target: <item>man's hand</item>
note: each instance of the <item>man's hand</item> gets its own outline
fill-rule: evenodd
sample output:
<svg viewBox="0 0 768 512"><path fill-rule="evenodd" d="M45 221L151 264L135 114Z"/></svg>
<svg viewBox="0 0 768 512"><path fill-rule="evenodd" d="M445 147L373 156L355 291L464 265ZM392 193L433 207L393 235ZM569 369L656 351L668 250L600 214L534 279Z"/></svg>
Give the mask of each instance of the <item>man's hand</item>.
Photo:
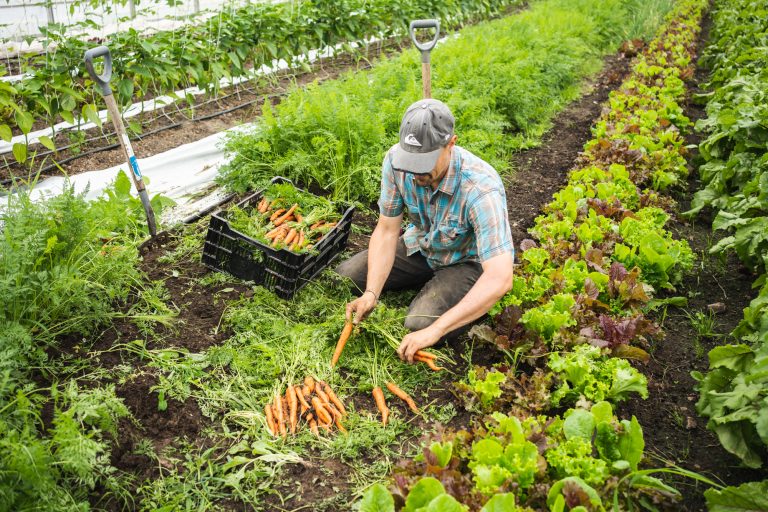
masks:
<svg viewBox="0 0 768 512"><path fill-rule="evenodd" d="M400 358L410 363L413 363L413 358L417 351L431 346L435 344L439 341L443 334L440 330L432 326L429 326L421 330L412 332L404 337L397 351Z"/></svg>
<svg viewBox="0 0 768 512"><path fill-rule="evenodd" d="M347 304L346 309L346 321L351 321L356 325L358 324L369 315L376 305L377 300L374 294L370 292L366 292L355 300Z"/></svg>

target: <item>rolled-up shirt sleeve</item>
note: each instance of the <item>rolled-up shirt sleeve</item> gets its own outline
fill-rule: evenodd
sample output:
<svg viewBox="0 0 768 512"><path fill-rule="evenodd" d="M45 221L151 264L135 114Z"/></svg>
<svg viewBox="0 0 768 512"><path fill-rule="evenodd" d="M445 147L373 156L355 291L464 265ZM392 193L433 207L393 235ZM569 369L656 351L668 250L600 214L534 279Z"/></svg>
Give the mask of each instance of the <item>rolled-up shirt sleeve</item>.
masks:
<svg viewBox="0 0 768 512"><path fill-rule="evenodd" d="M382 167L381 186L380 197L378 203L380 214L386 217L396 217L402 213L404 208L404 202L401 194L395 183L394 172L391 165L391 159L389 153L385 157Z"/></svg>
<svg viewBox="0 0 768 512"><path fill-rule="evenodd" d="M479 197L469 205L469 221L474 231L476 239L478 260L482 262L504 253L510 253L514 256L514 248L505 200L504 196L498 190L490 190Z"/></svg>

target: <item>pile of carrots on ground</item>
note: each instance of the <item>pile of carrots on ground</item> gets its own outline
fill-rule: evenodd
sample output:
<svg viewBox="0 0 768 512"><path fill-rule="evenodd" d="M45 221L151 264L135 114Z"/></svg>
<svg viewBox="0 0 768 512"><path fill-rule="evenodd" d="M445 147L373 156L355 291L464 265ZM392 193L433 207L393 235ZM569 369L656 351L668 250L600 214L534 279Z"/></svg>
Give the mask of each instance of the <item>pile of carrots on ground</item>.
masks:
<svg viewBox="0 0 768 512"><path fill-rule="evenodd" d="M332 432L334 426L342 433L347 433L342 421L347 414L345 407L330 385L321 380L306 376L302 385L288 385L284 396L276 391L273 402L265 406L265 414L268 429L273 436L287 437L288 434L295 435L302 420L312 432L319 437L321 427L328 433ZM382 388L376 385L373 390L373 397L382 417L382 424L386 427L390 413ZM415 414L420 412L414 400L393 382L387 382L386 387L394 395L403 400Z"/></svg>
<svg viewBox="0 0 768 512"><path fill-rule="evenodd" d="M319 436L319 426L330 433L334 425L340 432L347 433L341 421L348 414L343 404L330 386L322 380L316 380L310 376L304 378L303 385L288 385L284 397L276 391L273 403L266 405L265 410L267 425L272 435L286 437L288 433L296 434L300 420L304 421L315 435Z"/></svg>
<svg viewBox="0 0 768 512"><path fill-rule="evenodd" d="M279 200L271 201L264 197L257 205L257 212L265 216L269 216L268 231L264 237L270 241L273 247L283 246L289 250L295 252L305 249L311 249L315 242L337 224L335 223L320 219L308 226L301 212L297 202L288 208L274 207L279 204Z"/></svg>

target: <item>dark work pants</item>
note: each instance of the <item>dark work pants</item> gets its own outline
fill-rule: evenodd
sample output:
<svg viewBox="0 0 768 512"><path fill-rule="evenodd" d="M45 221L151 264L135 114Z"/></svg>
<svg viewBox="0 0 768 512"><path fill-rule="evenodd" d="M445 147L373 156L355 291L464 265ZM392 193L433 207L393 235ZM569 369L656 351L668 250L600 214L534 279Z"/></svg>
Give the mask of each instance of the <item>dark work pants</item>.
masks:
<svg viewBox="0 0 768 512"><path fill-rule="evenodd" d="M473 286L483 271L480 263L474 262L462 263L442 268L435 271L430 268L424 256L419 253L409 256L402 238L398 242L393 267L384 286L384 291L423 287L410 304L404 326L412 331L423 329L430 325L440 316L459 302ZM368 249L357 254L337 267L336 272L351 279L361 293L366 289ZM461 330L450 333L448 337L454 338Z"/></svg>

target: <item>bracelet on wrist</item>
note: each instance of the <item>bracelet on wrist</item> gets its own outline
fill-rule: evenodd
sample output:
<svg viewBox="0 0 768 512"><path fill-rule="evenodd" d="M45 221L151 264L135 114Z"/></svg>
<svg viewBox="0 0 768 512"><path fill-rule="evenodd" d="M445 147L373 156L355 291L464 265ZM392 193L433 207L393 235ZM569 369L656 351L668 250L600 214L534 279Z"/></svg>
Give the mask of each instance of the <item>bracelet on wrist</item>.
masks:
<svg viewBox="0 0 768 512"><path fill-rule="evenodd" d="M370 289L366 289L364 292L364 294L370 292L374 297L377 303L379 298L374 291Z"/></svg>

